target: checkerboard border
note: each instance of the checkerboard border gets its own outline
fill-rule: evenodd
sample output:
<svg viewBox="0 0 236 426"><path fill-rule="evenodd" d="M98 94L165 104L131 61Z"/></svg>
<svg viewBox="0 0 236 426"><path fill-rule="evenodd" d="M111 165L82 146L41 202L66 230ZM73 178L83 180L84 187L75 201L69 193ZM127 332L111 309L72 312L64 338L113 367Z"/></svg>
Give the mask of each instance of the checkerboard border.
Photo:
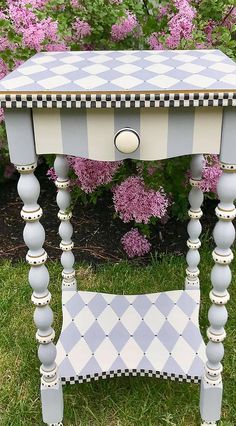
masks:
<svg viewBox="0 0 236 426"><path fill-rule="evenodd" d="M87 374L86 377L82 376L74 376L69 378L61 377L62 385L71 384L80 384L88 382L92 380L97 380L102 377L102 379L126 376L135 376L148 377L168 379L175 381L200 384L202 379L198 376L181 375L177 375L173 373L162 372L158 371L139 369L141 370L133 369L129 370L128 368L124 370L119 370L99 373L95 373L94 375Z"/></svg>
<svg viewBox="0 0 236 426"><path fill-rule="evenodd" d="M126 93L122 94L0 94L0 107L5 108L83 108L131 108L138 107L136 108L163 107L167 108L176 107L213 107L236 106L236 92L223 92L211 93L172 93L168 94L164 93L154 94L130 94Z"/></svg>

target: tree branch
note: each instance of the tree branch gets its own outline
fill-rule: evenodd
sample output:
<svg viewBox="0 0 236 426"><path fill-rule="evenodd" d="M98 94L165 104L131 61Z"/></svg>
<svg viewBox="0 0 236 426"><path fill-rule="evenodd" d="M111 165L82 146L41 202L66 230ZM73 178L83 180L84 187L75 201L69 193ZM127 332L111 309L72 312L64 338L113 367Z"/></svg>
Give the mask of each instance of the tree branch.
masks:
<svg viewBox="0 0 236 426"><path fill-rule="evenodd" d="M234 9L236 7L234 6L233 5L225 16L220 23L220 25L223 25L224 23L230 15Z"/></svg>
<svg viewBox="0 0 236 426"><path fill-rule="evenodd" d="M148 6L147 2L148 4L147 0L143 0L143 4L146 11L149 16L150 16L149 9L148 10Z"/></svg>

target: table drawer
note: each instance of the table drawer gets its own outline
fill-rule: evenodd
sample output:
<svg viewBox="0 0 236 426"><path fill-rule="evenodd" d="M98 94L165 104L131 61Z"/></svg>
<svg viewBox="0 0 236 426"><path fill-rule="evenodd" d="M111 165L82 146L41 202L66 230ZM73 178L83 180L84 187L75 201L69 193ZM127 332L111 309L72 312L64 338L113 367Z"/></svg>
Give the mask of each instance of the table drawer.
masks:
<svg viewBox="0 0 236 426"><path fill-rule="evenodd" d="M180 108L176 109L158 108L108 109L46 109L33 109L33 120L36 148L37 154L53 153L79 156L96 160L112 161L127 158L132 158L146 160L160 159L195 153L219 153L222 123L222 108L200 107L196 108ZM114 140L116 133L125 128L133 130L140 142L132 152L126 149L122 152L115 145ZM126 143L125 137L121 143ZM127 138L127 144L129 144L129 138Z"/></svg>

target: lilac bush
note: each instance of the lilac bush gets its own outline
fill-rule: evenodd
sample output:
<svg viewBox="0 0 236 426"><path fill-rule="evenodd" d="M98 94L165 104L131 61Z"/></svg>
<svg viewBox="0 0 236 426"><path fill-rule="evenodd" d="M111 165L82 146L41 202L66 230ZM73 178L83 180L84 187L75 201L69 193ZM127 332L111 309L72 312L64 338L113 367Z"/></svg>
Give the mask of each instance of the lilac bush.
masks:
<svg viewBox="0 0 236 426"><path fill-rule="evenodd" d="M219 48L234 59L236 51L236 8L233 0L173 0L167 1L141 0L2 0L0 6L0 79L35 53L42 51L144 49L186 49ZM164 161L143 163L133 160L112 163L95 161L72 157L68 157L71 167L72 193L83 202L96 201L105 191L112 190L114 211L124 222L129 222L133 228L122 239L122 246L130 257L147 253L150 249L150 244L146 238L150 233L150 224L155 224L158 220L165 221L170 213L182 218L187 210L187 193L189 189L185 184L189 158L185 157ZM205 156L202 189L213 198L220 173L218 156ZM5 141L6 137L4 127L4 112L0 109L0 144L1 148L0 179L11 176L14 170L8 161ZM49 166L48 177L54 180L56 176L52 164L52 156L47 156Z"/></svg>

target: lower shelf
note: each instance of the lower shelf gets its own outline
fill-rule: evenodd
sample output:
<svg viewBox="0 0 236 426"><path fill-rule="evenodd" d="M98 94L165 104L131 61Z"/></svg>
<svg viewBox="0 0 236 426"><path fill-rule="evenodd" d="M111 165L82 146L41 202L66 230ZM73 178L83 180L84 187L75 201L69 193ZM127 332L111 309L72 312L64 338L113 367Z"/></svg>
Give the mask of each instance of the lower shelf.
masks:
<svg viewBox="0 0 236 426"><path fill-rule="evenodd" d="M175 380L199 383L203 372L203 366L206 360L205 351L205 345L200 332L198 322L200 295L200 290L181 290L139 295L119 295L81 291L64 290L62 294L63 314L63 322L61 334L57 343L57 362L62 383L81 383L94 379L127 375L136 375L162 377Z"/></svg>

